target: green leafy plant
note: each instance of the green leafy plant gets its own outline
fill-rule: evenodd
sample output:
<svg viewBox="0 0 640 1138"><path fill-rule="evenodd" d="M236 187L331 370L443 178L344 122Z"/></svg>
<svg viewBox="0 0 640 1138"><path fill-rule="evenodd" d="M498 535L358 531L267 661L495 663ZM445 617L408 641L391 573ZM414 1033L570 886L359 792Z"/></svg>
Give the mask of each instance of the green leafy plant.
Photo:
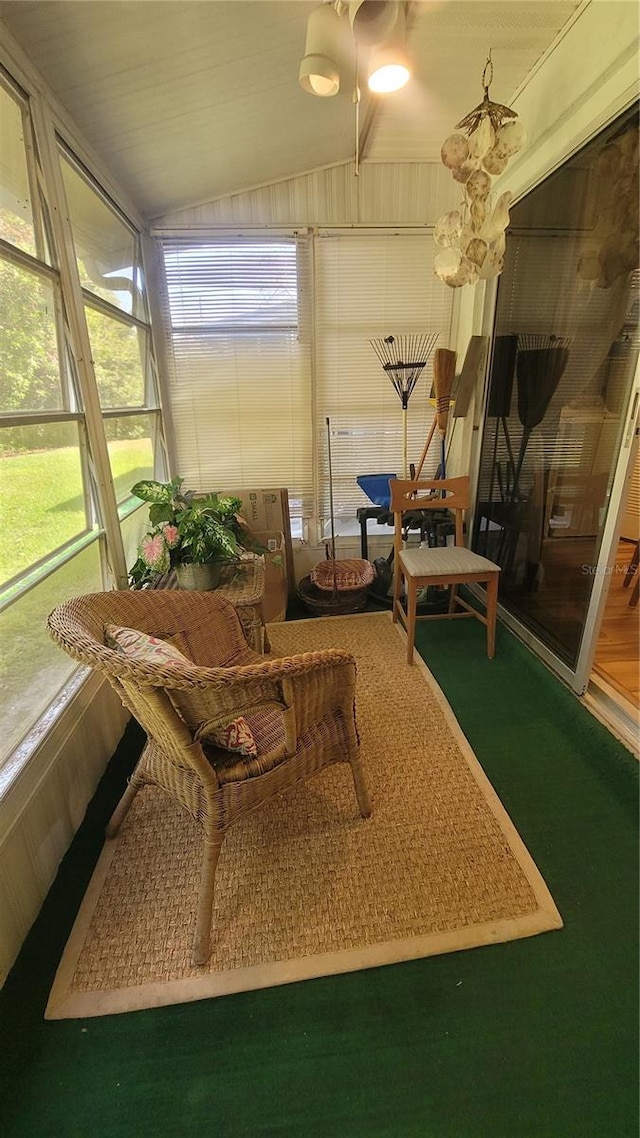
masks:
<svg viewBox="0 0 640 1138"><path fill-rule="evenodd" d="M166 484L151 479L141 481L132 486L131 493L149 504L149 516L150 528L143 538L138 549L138 558L129 571L130 583L135 588L141 588L180 564L208 564L216 562L232 562L237 560L243 549L257 550L257 543L253 542L240 514L243 502L239 498L214 494L198 495L192 491L182 492L183 477L176 477Z"/></svg>

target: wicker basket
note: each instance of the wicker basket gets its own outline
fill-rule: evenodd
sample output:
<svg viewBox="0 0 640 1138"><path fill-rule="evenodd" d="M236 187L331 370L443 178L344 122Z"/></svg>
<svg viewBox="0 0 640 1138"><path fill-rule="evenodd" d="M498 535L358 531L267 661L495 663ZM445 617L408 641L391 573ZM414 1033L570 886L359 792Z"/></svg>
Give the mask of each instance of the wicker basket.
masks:
<svg viewBox="0 0 640 1138"><path fill-rule="evenodd" d="M310 578L313 585L320 590L328 592L339 592L366 589L374 582L375 572L373 565L368 560L360 559L344 559L338 560L328 559L318 563L311 571Z"/></svg>
<svg viewBox="0 0 640 1138"><path fill-rule="evenodd" d="M323 616L336 615L344 615L362 611L366 606L369 591L368 586L356 589L338 590L331 592L317 588L311 580L310 576L306 576L298 584L298 596L305 606L314 614Z"/></svg>

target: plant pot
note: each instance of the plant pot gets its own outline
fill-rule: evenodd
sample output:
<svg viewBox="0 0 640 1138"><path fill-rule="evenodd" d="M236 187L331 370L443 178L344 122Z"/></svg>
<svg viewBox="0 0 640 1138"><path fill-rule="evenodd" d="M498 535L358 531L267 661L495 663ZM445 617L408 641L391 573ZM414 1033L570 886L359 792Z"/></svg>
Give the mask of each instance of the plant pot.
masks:
<svg viewBox="0 0 640 1138"><path fill-rule="evenodd" d="M206 591L215 589L220 585L224 562L210 562L212 563L177 564L176 569L176 577L179 588L187 590L200 591Z"/></svg>

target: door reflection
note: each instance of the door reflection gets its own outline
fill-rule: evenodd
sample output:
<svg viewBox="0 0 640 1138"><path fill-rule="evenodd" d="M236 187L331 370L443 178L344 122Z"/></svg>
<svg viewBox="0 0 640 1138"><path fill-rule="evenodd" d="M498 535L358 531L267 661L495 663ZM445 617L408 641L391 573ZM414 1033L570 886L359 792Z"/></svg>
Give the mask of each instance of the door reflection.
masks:
<svg viewBox="0 0 640 1138"><path fill-rule="evenodd" d="M583 632L638 351L637 190L638 125L636 112L615 124L513 208L504 271L499 283L491 370L481 458L473 549L501 564L501 602L566 663L575 666Z"/></svg>

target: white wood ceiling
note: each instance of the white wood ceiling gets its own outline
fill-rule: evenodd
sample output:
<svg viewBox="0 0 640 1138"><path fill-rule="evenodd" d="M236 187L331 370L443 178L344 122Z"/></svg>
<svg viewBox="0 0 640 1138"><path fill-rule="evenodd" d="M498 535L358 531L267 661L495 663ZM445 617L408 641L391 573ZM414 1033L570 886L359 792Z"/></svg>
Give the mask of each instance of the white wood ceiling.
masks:
<svg viewBox="0 0 640 1138"><path fill-rule="evenodd" d="M306 21L315 0L0 0L0 17L78 125L102 162L147 218L349 158L354 154L354 112L350 82L332 99L318 99L302 91L297 82L298 64L304 52ZM404 91L387 97L374 110L365 150L367 158L398 161L439 159L440 144L455 122L482 99L481 75L488 50L492 49L495 73L491 96L506 104L580 4L580 0L418 0L411 6L408 47L415 66L412 81ZM363 94L362 119L367 121L367 97Z"/></svg>

